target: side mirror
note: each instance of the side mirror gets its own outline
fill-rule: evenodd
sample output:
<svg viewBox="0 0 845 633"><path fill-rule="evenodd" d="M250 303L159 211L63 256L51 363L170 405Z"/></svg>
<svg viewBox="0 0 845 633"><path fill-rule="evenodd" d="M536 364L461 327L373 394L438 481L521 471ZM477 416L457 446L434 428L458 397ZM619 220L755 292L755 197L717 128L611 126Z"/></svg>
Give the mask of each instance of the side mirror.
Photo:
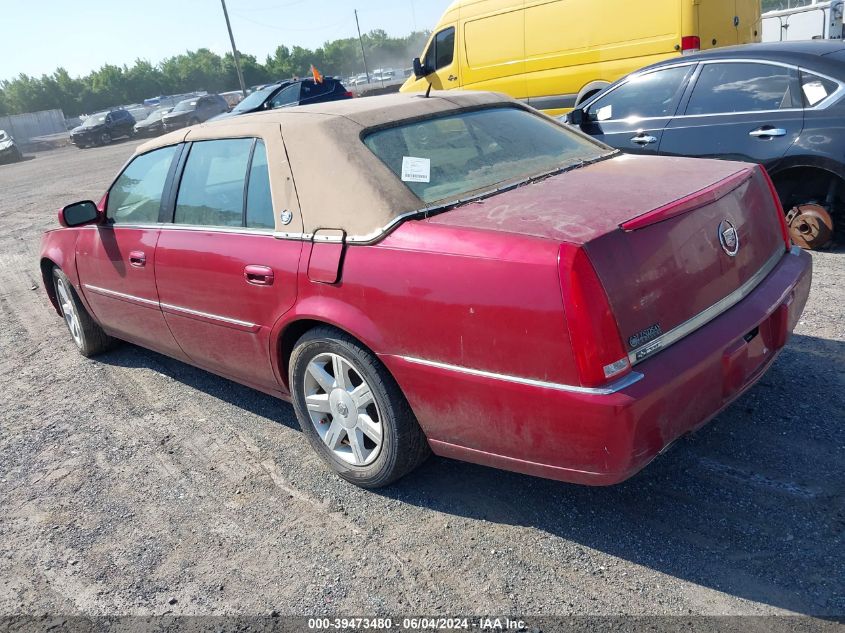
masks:
<svg viewBox="0 0 845 633"><path fill-rule="evenodd" d="M580 126L584 122L586 118L584 110L581 108L576 108L568 113L566 116L566 122L573 125Z"/></svg>
<svg viewBox="0 0 845 633"><path fill-rule="evenodd" d="M413 59L413 67L415 78L420 79L425 77L430 73L426 67L421 61L419 57Z"/></svg>
<svg viewBox="0 0 845 633"><path fill-rule="evenodd" d="M67 227L77 227L98 222L100 219L100 214L94 202L89 200L75 203L63 207L59 212L59 221L62 226Z"/></svg>

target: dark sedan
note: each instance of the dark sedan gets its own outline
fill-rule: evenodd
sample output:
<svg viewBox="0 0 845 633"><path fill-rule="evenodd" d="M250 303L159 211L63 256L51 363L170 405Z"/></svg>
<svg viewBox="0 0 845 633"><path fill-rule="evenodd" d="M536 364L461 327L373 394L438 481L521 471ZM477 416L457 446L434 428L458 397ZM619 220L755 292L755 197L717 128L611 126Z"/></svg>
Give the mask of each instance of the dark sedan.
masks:
<svg viewBox="0 0 845 633"><path fill-rule="evenodd" d="M619 80L586 104L566 115L567 122L612 146L630 153L711 157L762 163L771 175L786 213L794 243L806 248L820 248L845 235L845 45L836 41L809 41L750 45L716 49L656 64Z"/></svg>
<svg viewBox="0 0 845 633"><path fill-rule="evenodd" d="M352 93L347 90L340 81L332 77L324 77L322 82L317 82L313 79L306 79L285 81L272 84L254 92L233 108L231 112L220 115L217 119L266 110L299 105L305 105L353 98Z"/></svg>
<svg viewBox="0 0 845 633"><path fill-rule="evenodd" d="M133 136L135 120L127 110L119 109L96 113L89 117L79 126L73 129L70 134L71 143L82 149L90 146L105 145L117 138Z"/></svg>
<svg viewBox="0 0 845 633"><path fill-rule="evenodd" d="M173 107L162 107L153 111L144 119L136 123L134 127L135 134L141 136L152 136L160 134L164 132L164 128L162 120L163 116L172 111Z"/></svg>
<svg viewBox="0 0 845 633"><path fill-rule="evenodd" d="M229 107L225 99L217 94L207 94L186 99L177 103L173 110L162 117L163 126L165 131L169 131L204 122L220 114L228 111Z"/></svg>

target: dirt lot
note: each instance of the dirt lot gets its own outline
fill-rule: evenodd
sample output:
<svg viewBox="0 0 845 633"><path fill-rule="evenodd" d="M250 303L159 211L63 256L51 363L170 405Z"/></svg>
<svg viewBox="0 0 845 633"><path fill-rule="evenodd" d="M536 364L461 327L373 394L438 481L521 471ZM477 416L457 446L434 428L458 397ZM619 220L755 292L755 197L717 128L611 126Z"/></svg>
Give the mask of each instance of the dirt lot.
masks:
<svg viewBox="0 0 845 633"><path fill-rule="evenodd" d="M360 490L327 473L302 437L289 405L165 357L128 345L92 361L81 358L46 298L37 265L40 232L56 225L56 208L73 200L98 197L135 145L124 143L94 150L58 149L16 165L0 166L0 366L3 378L0 412L0 613L162 614L268 614L486 613L495 614L845 614L844 499L845 425L845 251L816 254L812 295L796 335L763 381L698 434L683 441L630 482L605 490L577 487L435 458L398 484L376 493Z"/></svg>

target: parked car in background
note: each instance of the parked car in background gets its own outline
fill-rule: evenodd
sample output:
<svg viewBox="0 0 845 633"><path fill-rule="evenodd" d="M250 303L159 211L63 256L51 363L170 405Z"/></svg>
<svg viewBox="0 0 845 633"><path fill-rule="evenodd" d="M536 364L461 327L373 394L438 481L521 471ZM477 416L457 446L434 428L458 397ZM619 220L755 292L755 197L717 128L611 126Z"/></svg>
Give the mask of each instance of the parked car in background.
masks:
<svg viewBox="0 0 845 633"><path fill-rule="evenodd" d="M364 85L370 82L370 77L366 74L360 74L354 78L354 85Z"/></svg>
<svg viewBox="0 0 845 633"><path fill-rule="evenodd" d="M630 477L679 437L700 427L760 379L785 345L805 306L811 282L811 257L790 244L784 219L764 169L751 163L624 155L497 93L455 92L444 96L390 95L269 111L166 135L141 146L100 201L71 204L60 211L61 228L45 234L40 255L44 287L81 353L89 357L109 347L115 338L127 340L292 401L300 427L320 457L342 477L366 487L384 486L417 466L432 449L437 454L530 474L586 484L612 484Z"/></svg>
<svg viewBox="0 0 845 633"><path fill-rule="evenodd" d="M248 113L284 107L290 107L298 105L306 105L352 98L353 94L346 89L340 81L332 77L324 77L322 82L317 82L312 78L298 80L286 81L270 85L249 95L229 112L218 115L215 120Z"/></svg>
<svg viewBox="0 0 845 633"><path fill-rule="evenodd" d="M243 92L239 90L234 90L236 91L231 91L220 93L220 96L224 98L228 105L230 110L243 100L245 98Z"/></svg>
<svg viewBox="0 0 845 633"><path fill-rule="evenodd" d="M420 58L414 60L415 76L407 80L400 90L407 92L423 92L431 85L438 90L460 88L476 90L496 90L527 101L531 105L552 114L559 114L583 102L618 78L646 65L702 49L760 41L761 0L526 0L455 0L442 16Z"/></svg>
<svg viewBox="0 0 845 633"><path fill-rule="evenodd" d="M122 108L130 113L136 122L145 120L153 110L157 109L151 106L137 105L131 107L129 106L125 106Z"/></svg>
<svg viewBox="0 0 845 633"><path fill-rule="evenodd" d="M770 173L787 216L793 241L805 248L821 248L834 239L845 239L845 97L845 45L840 41L807 41L749 45L708 51L648 67L622 79L566 117L569 122L606 143L630 153L723 158L761 163Z"/></svg>
<svg viewBox="0 0 845 633"><path fill-rule="evenodd" d="M118 138L133 136L135 120L128 111L121 109L113 110L105 111L92 115L85 119L81 125L73 129L70 133L70 142L81 149L93 146L105 145Z"/></svg>
<svg viewBox="0 0 845 633"><path fill-rule="evenodd" d="M372 82L388 82L394 80L396 75L395 71L387 69L375 71L372 77Z"/></svg>
<svg viewBox="0 0 845 633"><path fill-rule="evenodd" d="M171 111L162 117L163 126L166 131L170 131L203 122L229 110L228 104L224 98L217 94L208 94L202 96L189 98L179 102Z"/></svg>
<svg viewBox="0 0 845 633"><path fill-rule="evenodd" d="M162 120L163 116L172 111L173 107L162 107L152 111L147 118L136 123L134 127L134 134L141 136L152 136L160 134L164 132L164 128Z"/></svg>
<svg viewBox="0 0 845 633"><path fill-rule="evenodd" d="M5 130L0 130L0 163L17 162L22 160L23 156L13 137L6 133Z"/></svg>

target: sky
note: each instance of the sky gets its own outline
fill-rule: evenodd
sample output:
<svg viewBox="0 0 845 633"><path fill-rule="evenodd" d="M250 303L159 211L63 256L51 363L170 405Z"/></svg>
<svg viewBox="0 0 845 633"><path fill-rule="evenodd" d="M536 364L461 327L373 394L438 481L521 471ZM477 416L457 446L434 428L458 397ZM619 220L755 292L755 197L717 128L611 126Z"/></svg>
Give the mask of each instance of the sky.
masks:
<svg viewBox="0 0 845 633"><path fill-rule="evenodd" d="M0 79L10 79L22 73L38 76L51 73L61 65L73 76L83 75L105 64L130 65L139 57L155 64L172 55L204 47L222 55L231 49L219 0L4 0L0 4L0 22L3 34L0 40ZM362 33L381 28L392 36L403 36L414 30L432 29L451 0L226 0L237 46L242 53L255 55L261 62L280 45L299 45L313 50L327 41L357 35L353 10L357 8Z"/></svg>

